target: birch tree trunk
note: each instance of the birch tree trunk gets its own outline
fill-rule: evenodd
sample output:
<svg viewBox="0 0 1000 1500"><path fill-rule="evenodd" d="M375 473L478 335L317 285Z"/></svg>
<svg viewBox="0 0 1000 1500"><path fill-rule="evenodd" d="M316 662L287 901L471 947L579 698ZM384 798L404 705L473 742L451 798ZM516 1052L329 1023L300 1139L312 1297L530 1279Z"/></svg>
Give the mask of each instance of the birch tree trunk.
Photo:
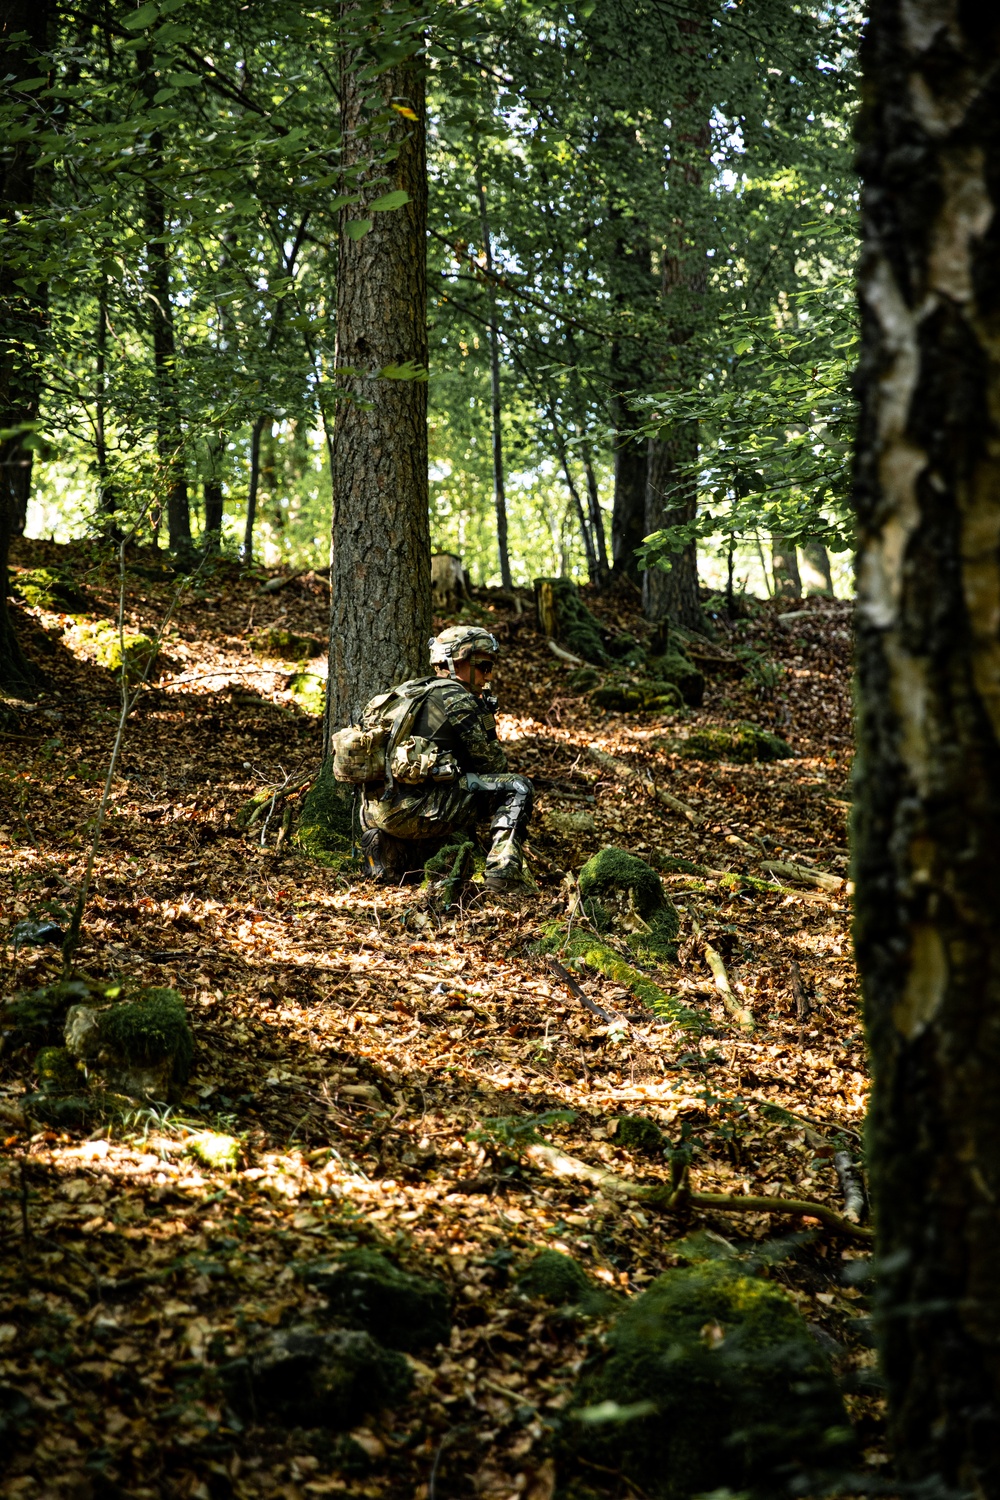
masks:
<svg viewBox="0 0 1000 1500"><path fill-rule="evenodd" d="M874 1075L869 1144L877 1228L882 1358L888 1387L891 1432L903 1479L927 1483L927 1492L1000 1495L1000 656L1000 177L1000 31L995 10L947 0L874 0L863 53L865 106L860 127L863 193L861 418L857 451L859 752L855 835L856 937Z"/></svg>
<svg viewBox="0 0 1000 1500"><path fill-rule="evenodd" d="M333 505L331 564L331 623L327 732L351 721L374 693L428 670L427 642L431 631L430 551L427 457L426 213L424 66L422 56L408 57L365 84L358 75L370 60L367 48L346 58L341 77L345 167L351 168L368 154L365 138L357 134L367 115L366 97L375 91L383 108L395 106L398 123L392 127L400 152L391 166L395 187L410 195L404 207L385 212L367 212L364 204L342 211L339 240L336 379L338 397L331 454ZM379 378L380 369L411 363L421 379ZM362 198L369 202L386 192L384 184L368 187L361 181ZM369 231L354 239L351 224L371 220Z"/></svg>

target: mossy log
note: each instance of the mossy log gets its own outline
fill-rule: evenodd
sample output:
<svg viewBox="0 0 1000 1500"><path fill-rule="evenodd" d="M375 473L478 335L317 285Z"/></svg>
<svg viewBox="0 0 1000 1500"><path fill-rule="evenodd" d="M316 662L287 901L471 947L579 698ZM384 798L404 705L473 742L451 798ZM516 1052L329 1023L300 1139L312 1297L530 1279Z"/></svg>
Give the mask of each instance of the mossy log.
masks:
<svg viewBox="0 0 1000 1500"><path fill-rule="evenodd" d="M601 665L610 659L604 643L601 624L581 600L577 586L569 579L535 579L534 584L537 619L543 634L565 647L574 655L584 660Z"/></svg>

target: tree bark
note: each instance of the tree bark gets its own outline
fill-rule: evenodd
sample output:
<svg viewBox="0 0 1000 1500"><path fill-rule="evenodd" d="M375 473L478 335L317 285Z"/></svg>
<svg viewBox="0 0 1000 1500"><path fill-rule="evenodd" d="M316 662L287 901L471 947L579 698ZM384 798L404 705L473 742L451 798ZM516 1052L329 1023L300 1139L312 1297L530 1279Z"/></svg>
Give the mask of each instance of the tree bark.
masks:
<svg viewBox="0 0 1000 1500"><path fill-rule="evenodd" d="M105 531L110 535L117 531L113 518L117 509L117 496L109 477L108 457L106 436L107 384L106 374L108 319L106 283L102 281L98 302L98 315L96 333L95 449L98 483L98 512Z"/></svg>
<svg viewBox="0 0 1000 1500"><path fill-rule="evenodd" d="M29 269L16 243L16 225L21 214L30 212L35 193L37 147L27 135L0 154L0 232L5 244L0 260L0 429L15 430L12 436L0 439L0 686L22 691L29 690L37 675L23 653L15 635L7 603L9 550L12 538L22 531L31 484L32 450L24 445L23 428L38 417L40 390L37 346L45 318L45 291L29 292L17 284ZM4 0L0 8L0 56L8 81L6 88L13 98L18 82L37 75L48 63L37 55L47 47L51 0ZM34 122L33 96L24 95L24 124Z"/></svg>
<svg viewBox="0 0 1000 1500"><path fill-rule="evenodd" d="M771 539L772 565L771 570L775 597L796 600L802 599L802 592L797 555L796 544L788 539L773 532Z"/></svg>
<svg viewBox="0 0 1000 1500"><path fill-rule="evenodd" d="M341 94L345 169L364 161L367 142L358 132L366 117L365 92L378 94L378 106L398 105L393 133L400 152L393 163L394 186L408 192L409 202L397 210L367 214L364 205L342 211L339 235L335 369L338 400L332 447L331 627L326 734L356 718L366 701L378 691L428 670L427 643L432 628L427 453L427 401L425 80L422 55L395 64L366 85L358 75L370 60L367 47L344 57ZM381 368L409 363L424 378L403 380L378 377ZM373 227L359 238L350 237L349 222L370 218ZM364 203L385 192L384 186L367 187L362 177Z"/></svg>
<svg viewBox="0 0 1000 1500"><path fill-rule="evenodd" d="M806 594L811 595L832 596L834 591L829 556L825 545L817 540L808 540L800 544L799 550L802 559L799 565L800 578L804 572L806 576Z"/></svg>
<svg viewBox="0 0 1000 1500"><path fill-rule="evenodd" d="M589 443L585 441L581 445L581 457L586 479L588 502L588 517L596 555L597 573L594 581L599 590L605 588L610 575L603 515L600 504L599 490Z"/></svg>
<svg viewBox="0 0 1000 1500"><path fill-rule="evenodd" d="M147 302L150 312L158 408L157 419L157 442L162 488L165 495L169 550L181 567L191 562L192 548L189 499L183 452L184 442L177 387L176 346L170 279L170 260L167 239L166 206L161 180L163 172L163 136L156 128L149 137L149 164L144 182L146 249L149 271L149 295ZM153 55L149 50L137 54L141 85L148 106L152 111L158 84Z"/></svg>
<svg viewBox="0 0 1000 1500"><path fill-rule="evenodd" d="M644 535L666 527L684 524L694 520L697 508L694 477L681 467L697 456L697 428L678 426L664 438L650 438L648 443L647 484ZM670 557L670 571L655 567L646 570L642 577L644 611L648 619L655 621L665 620L688 629L699 630L703 623L698 591L697 548L693 541Z"/></svg>
<svg viewBox="0 0 1000 1500"><path fill-rule="evenodd" d="M869 1133L871 1184L877 1230L882 1358L888 1389L890 1431L902 1480L985 1498L1000 1494L1000 927L1000 352L996 333L1000 311L1000 29L994 9L945 0L873 0L863 54L865 107L862 118L863 240L859 275L863 330L855 497L859 532L857 631L859 742L855 820L856 938L874 1077Z"/></svg>
<svg viewBox="0 0 1000 1500"><path fill-rule="evenodd" d="M264 426L269 419L267 414L261 414L254 421L251 432L250 458L247 506L243 544L241 550L241 560L246 568L253 564L254 536L260 475L260 456L262 435Z"/></svg>
<svg viewBox="0 0 1000 1500"><path fill-rule="evenodd" d="M480 173L477 168L477 187L489 298L489 316L488 333L490 350L492 459L498 554L502 587L509 592L513 587L511 574L508 543L508 522L505 493L501 421L501 403L499 337L496 301L496 288L493 272L492 240L489 222L485 187Z"/></svg>
<svg viewBox="0 0 1000 1500"><path fill-rule="evenodd" d="M614 492L612 516L612 575L638 581L640 572L636 552L646 534L645 519L648 444L646 440L625 435L639 423L629 404L630 393L645 391L649 372L644 345L635 339L614 340L610 354L611 380L610 420L614 433ZM655 293L647 225L626 220L618 237L608 276L616 311L640 323Z"/></svg>
<svg viewBox="0 0 1000 1500"><path fill-rule="evenodd" d="M622 436L624 430L635 425L638 419L630 413L625 393L633 387L622 382L611 398L611 423L615 432L614 465L614 494L611 526L612 540L612 573L614 577L628 577L634 582L638 581L640 568L635 553L646 535L645 516L648 445L646 441Z"/></svg>

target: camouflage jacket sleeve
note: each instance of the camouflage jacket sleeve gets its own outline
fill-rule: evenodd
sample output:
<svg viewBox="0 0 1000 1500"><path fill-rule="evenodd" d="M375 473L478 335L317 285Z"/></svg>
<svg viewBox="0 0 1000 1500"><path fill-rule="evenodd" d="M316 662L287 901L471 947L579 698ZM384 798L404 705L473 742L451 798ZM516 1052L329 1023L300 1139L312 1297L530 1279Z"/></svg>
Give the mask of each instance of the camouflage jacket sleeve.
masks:
<svg viewBox="0 0 1000 1500"><path fill-rule="evenodd" d="M444 679L429 695L415 732L422 733L455 754L462 770L487 774L507 771L506 757L497 737L493 715L485 711L477 698L464 685Z"/></svg>

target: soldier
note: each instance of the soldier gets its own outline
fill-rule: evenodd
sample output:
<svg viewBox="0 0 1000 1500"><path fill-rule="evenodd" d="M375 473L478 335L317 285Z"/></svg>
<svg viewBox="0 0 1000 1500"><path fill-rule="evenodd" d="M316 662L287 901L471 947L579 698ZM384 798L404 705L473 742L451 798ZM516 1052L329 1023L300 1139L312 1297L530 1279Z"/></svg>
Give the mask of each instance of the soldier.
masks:
<svg viewBox="0 0 1000 1500"><path fill-rule="evenodd" d="M497 703L487 688L500 649L496 638L480 627L452 626L430 641L430 659L436 675L402 685L369 704L362 723L375 722L380 712L399 714L391 743L385 782L367 781L362 794L362 853L367 871L376 880L390 880L409 869L419 868L431 850L413 846L423 843L440 847L452 834L470 834L478 820L489 818L491 842L486 861L486 886L498 892L515 892L532 888L524 872L521 840L532 810L533 788L528 778L507 772L507 759L497 738L494 715ZM412 702L415 711L404 719L406 701ZM412 775L427 766L421 781Z"/></svg>

